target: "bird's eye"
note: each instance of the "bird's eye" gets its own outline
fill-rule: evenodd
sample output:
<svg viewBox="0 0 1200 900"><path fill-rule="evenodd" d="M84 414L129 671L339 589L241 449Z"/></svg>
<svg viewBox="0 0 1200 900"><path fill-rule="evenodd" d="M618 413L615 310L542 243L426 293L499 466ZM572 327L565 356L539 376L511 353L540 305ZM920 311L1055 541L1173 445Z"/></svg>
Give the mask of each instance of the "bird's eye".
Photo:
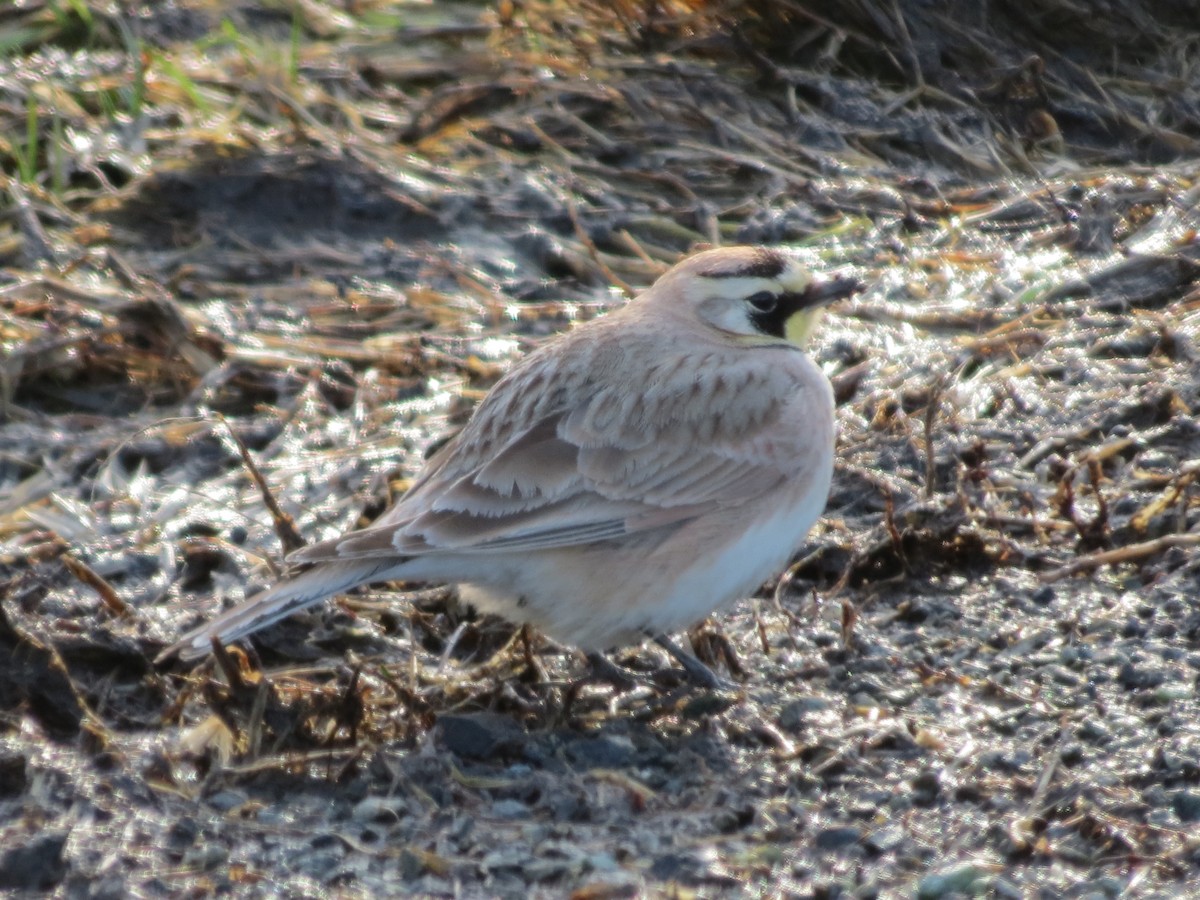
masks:
<svg viewBox="0 0 1200 900"><path fill-rule="evenodd" d="M768 291L762 291L749 296L746 301L752 308L761 313L770 313L774 311L778 304L778 295Z"/></svg>

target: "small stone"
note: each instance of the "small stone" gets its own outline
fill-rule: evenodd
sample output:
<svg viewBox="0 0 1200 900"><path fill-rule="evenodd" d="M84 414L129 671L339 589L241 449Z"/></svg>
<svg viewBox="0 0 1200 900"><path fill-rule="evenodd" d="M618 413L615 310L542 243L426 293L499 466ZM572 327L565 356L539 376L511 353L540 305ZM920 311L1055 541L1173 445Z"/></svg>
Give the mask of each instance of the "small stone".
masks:
<svg viewBox="0 0 1200 900"><path fill-rule="evenodd" d="M183 816L170 825L166 834L166 844L172 850L181 853L191 847L195 842L200 830L199 826L191 816Z"/></svg>
<svg viewBox="0 0 1200 900"><path fill-rule="evenodd" d="M1154 692L1153 697L1156 703L1167 704L1176 701L1193 699L1194 691L1190 685L1182 683L1160 685Z"/></svg>
<svg viewBox="0 0 1200 900"><path fill-rule="evenodd" d="M1019 887L1006 879L999 877L991 882L990 889L993 895L1001 900L1022 900L1024 895Z"/></svg>
<svg viewBox="0 0 1200 900"><path fill-rule="evenodd" d="M844 690L855 698L852 702L855 705L871 705L883 692L883 687L876 678L862 675L854 675L845 682Z"/></svg>
<svg viewBox="0 0 1200 900"><path fill-rule="evenodd" d="M1121 637L1132 639L1141 638L1145 636L1147 632L1147 628L1144 623L1134 618L1130 618L1125 622L1121 632Z"/></svg>
<svg viewBox="0 0 1200 900"><path fill-rule="evenodd" d="M1161 670L1131 662L1127 662L1119 671L1117 679L1121 686L1129 690L1143 690L1158 687L1166 681L1166 673Z"/></svg>
<svg viewBox="0 0 1200 900"><path fill-rule="evenodd" d="M829 703L821 698L813 697L808 697L791 701L782 708L779 714L778 721L779 727L785 731L794 734L802 731L814 714L825 712L829 707Z"/></svg>
<svg viewBox="0 0 1200 900"><path fill-rule="evenodd" d="M683 703L678 710L679 717L686 721L698 721L719 715L736 705L739 701L739 695L733 691L719 690L713 690L704 692Z"/></svg>
<svg viewBox="0 0 1200 900"><path fill-rule="evenodd" d="M1122 879L1116 876L1108 875L1099 878L1092 882L1101 896L1108 898L1113 898L1118 897L1126 893L1127 885Z"/></svg>
<svg viewBox="0 0 1200 900"><path fill-rule="evenodd" d="M1161 748L1155 762L1157 768L1161 768L1175 778L1183 778L1194 780L1200 777L1200 754L1194 748L1173 746L1168 745Z"/></svg>
<svg viewBox="0 0 1200 900"><path fill-rule="evenodd" d="M889 826L873 832L864 839L864 845L869 849L879 854L885 853L895 849L901 845L905 838L904 829Z"/></svg>
<svg viewBox="0 0 1200 900"><path fill-rule="evenodd" d="M297 872L319 880L324 880L330 876L342 861L345 855L343 850L336 848L328 848L320 851L309 851L299 858L293 860L293 866Z"/></svg>
<svg viewBox="0 0 1200 900"><path fill-rule="evenodd" d="M247 802L247 796L240 792L232 790L222 790L207 797L205 801L208 805L215 809L223 812L227 812L243 805Z"/></svg>
<svg viewBox="0 0 1200 900"><path fill-rule="evenodd" d="M354 821L361 823L394 823L400 821L407 811L407 803L402 797L385 797L369 796L355 804L350 815Z"/></svg>
<svg viewBox="0 0 1200 900"><path fill-rule="evenodd" d="M132 895L128 886L120 875L111 873L101 876L90 876L79 873L74 873L67 878L64 887L65 896L73 898L78 897L87 900L124 900Z"/></svg>
<svg viewBox="0 0 1200 900"><path fill-rule="evenodd" d="M425 873L426 867L424 859L408 847L404 847L398 852L397 865L400 879L404 881L413 881Z"/></svg>
<svg viewBox="0 0 1200 900"><path fill-rule="evenodd" d="M228 850L220 845L206 843L190 848L184 855L182 861L183 867L194 870L207 871L224 865L228 859Z"/></svg>
<svg viewBox="0 0 1200 900"><path fill-rule="evenodd" d="M989 885L993 875L988 868L973 862L945 870L923 877L918 884L916 893L919 900L934 900L954 894L962 894L971 895L983 892Z"/></svg>
<svg viewBox="0 0 1200 900"><path fill-rule="evenodd" d="M0 888L20 890L48 890L61 882L67 872L67 865L62 856L67 838L66 833L41 834L24 845L13 847L0 854Z"/></svg>
<svg viewBox="0 0 1200 900"><path fill-rule="evenodd" d="M1006 773L1014 773L1019 772L1020 766L1010 755L1000 750L992 750L981 753L977 759L977 765L984 770Z"/></svg>
<svg viewBox="0 0 1200 900"><path fill-rule="evenodd" d="M1063 748L1060 754L1060 760L1064 765L1073 767L1081 764L1086 758L1086 753L1083 747L1077 743L1070 743Z"/></svg>
<svg viewBox="0 0 1200 900"><path fill-rule="evenodd" d="M814 836L814 846L821 850L840 850L861 843L863 834L858 828L846 826L847 827L834 827L821 830Z"/></svg>
<svg viewBox="0 0 1200 900"><path fill-rule="evenodd" d="M616 872L621 871L620 865L613 855L607 852L602 851L590 854L586 858L586 865L590 871L599 873L608 872Z"/></svg>
<svg viewBox="0 0 1200 900"><path fill-rule="evenodd" d="M436 727L442 743L450 752L461 758L486 759L502 753L511 752L525 742L527 735L511 717L493 713L483 712L479 713L443 715L438 719Z"/></svg>
<svg viewBox="0 0 1200 900"><path fill-rule="evenodd" d="M1031 599L1033 603L1043 606L1047 606L1053 603L1056 598L1055 592L1053 588L1047 585L1041 587L1032 594Z"/></svg>
<svg viewBox="0 0 1200 900"><path fill-rule="evenodd" d="M1153 828L1169 829L1176 825L1176 817L1170 810L1164 809L1154 809L1146 813L1145 820L1148 825Z"/></svg>
<svg viewBox="0 0 1200 900"><path fill-rule="evenodd" d="M1184 790L1175 793L1171 798L1171 804L1180 821L1190 823L1200 821L1200 793Z"/></svg>
<svg viewBox="0 0 1200 900"><path fill-rule="evenodd" d="M857 819L873 820L879 812L879 807L877 804L860 799L851 799L845 808L845 812L850 816Z"/></svg>
<svg viewBox="0 0 1200 900"><path fill-rule="evenodd" d="M1059 684L1071 687L1077 687L1083 683L1083 678L1078 674L1058 665L1050 665L1044 669L1051 679Z"/></svg>
<svg viewBox="0 0 1200 900"><path fill-rule="evenodd" d="M626 768L633 764L636 754L636 747L628 737L617 735L602 735L594 738L586 738L575 741L568 745L565 752L572 762L585 768L596 768L615 769Z"/></svg>
<svg viewBox="0 0 1200 900"><path fill-rule="evenodd" d="M911 791L913 802L920 806L931 806L937 799L941 791L941 781L937 772L927 771L917 776L911 783Z"/></svg>
<svg viewBox="0 0 1200 900"><path fill-rule="evenodd" d="M1113 738L1112 735L1102 724L1095 720L1087 720L1076 729L1077 736L1082 740L1095 745L1102 746L1111 742Z"/></svg>
<svg viewBox="0 0 1200 900"><path fill-rule="evenodd" d="M657 857L648 869L647 874L650 878L658 882L670 882L674 881L683 882L695 881L704 875L708 868L707 864L702 860L690 854L682 853L669 853Z"/></svg>
<svg viewBox="0 0 1200 900"><path fill-rule="evenodd" d="M503 799L495 802L490 809L490 814L498 818L512 820L527 818L529 814L529 808L524 804L516 800L508 799Z"/></svg>
<svg viewBox="0 0 1200 900"><path fill-rule="evenodd" d="M624 871L595 873L572 891L571 896L580 897L611 898L611 900L626 900L640 895L636 876Z"/></svg>
<svg viewBox="0 0 1200 900"><path fill-rule="evenodd" d="M0 798L18 797L24 793L28 785L27 764L27 758L23 753L6 751L0 753Z"/></svg>

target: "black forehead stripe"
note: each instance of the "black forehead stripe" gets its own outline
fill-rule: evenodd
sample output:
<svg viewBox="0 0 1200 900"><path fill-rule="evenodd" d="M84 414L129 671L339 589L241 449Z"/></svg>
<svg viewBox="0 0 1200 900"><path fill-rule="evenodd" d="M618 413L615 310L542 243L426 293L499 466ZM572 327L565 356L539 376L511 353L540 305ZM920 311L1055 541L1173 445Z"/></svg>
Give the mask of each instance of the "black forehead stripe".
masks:
<svg viewBox="0 0 1200 900"><path fill-rule="evenodd" d="M699 272L704 277L715 279L749 277L755 278L772 279L778 278L784 271L786 267L786 259L780 254L769 251L763 251L758 253L744 265L732 268L720 268Z"/></svg>

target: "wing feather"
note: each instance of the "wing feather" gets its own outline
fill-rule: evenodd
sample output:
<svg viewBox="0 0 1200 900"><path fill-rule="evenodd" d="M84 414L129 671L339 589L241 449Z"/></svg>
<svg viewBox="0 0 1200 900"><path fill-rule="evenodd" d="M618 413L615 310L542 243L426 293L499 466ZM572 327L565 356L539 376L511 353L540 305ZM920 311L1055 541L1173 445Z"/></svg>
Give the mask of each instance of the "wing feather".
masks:
<svg viewBox="0 0 1200 900"><path fill-rule="evenodd" d="M301 550L292 559L303 563L440 553L507 552L574 546L616 539L644 530L668 528L721 507L751 502L775 489L805 465L802 449L811 438L803 411L823 409L826 398L809 396L803 370L789 363L790 354L770 353L771 366L761 366L749 347L711 351L700 366L670 359L655 367L660 379L652 384L629 385L626 366L609 366L609 377L595 381L606 366L589 356L589 346L560 343L555 356L534 355L496 387L463 431L434 457L414 487L372 527ZM590 372L593 384L580 384L571 373Z"/></svg>

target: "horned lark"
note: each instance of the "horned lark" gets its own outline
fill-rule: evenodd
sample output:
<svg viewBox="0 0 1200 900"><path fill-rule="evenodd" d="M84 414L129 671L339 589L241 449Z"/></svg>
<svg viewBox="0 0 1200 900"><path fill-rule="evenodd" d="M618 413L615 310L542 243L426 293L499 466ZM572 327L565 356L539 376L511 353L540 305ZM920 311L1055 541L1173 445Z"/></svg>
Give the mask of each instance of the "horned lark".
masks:
<svg viewBox="0 0 1200 900"><path fill-rule="evenodd" d="M691 625L731 600L747 595L784 567L824 508L830 486L834 447L834 405L829 381L800 348L815 324L819 307L861 289L847 278L818 279L785 253L765 248L735 247L701 252L682 261L629 304L563 335L534 351L495 385L460 433L431 458L409 491L371 526L300 550L289 558L301 571L190 632L159 657L197 658L210 650L212 639L233 642L328 597L366 583L395 580L460 584L462 596L479 609L537 628L558 641L596 652L653 637L677 655L695 676L697 663L664 636Z"/></svg>

